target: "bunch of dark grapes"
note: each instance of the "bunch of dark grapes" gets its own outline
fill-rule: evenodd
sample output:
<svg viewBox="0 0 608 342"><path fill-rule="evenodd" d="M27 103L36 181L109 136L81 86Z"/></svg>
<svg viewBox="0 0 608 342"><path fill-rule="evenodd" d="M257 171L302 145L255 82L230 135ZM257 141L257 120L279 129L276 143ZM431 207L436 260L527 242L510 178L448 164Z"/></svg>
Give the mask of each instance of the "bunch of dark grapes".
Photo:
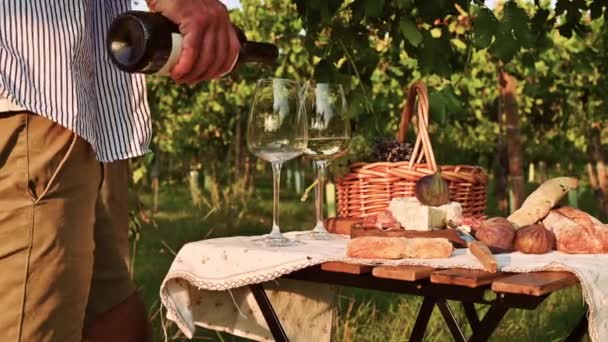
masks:
<svg viewBox="0 0 608 342"><path fill-rule="evenodd" d="M413 146L409 142L399 143L395 138L385 138L375 138L373 146L372 155L375 161L397 162L402 161L408 161L411 157Z"/></svg>

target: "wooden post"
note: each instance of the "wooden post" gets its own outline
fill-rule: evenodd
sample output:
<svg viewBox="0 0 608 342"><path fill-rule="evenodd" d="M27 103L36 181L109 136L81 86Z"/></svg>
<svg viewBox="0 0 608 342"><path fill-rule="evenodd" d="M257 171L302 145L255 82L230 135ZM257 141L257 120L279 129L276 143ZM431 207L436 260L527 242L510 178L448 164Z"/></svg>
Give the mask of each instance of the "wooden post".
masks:
<svg viewBox="0 0 608 342"><path fill-rule="evenodd" d="M234 149L234 179L238 179L240 177L241 167L241 156L242 138L241 115L237 114L235 126Z"/></svg>
<svg viewBox="0 0 608 342"><path fill-rule="evenodd" d="M579 188L576 188L571 190L568 193L568 202L569 206L571 206L575 208L579 208L578 199Z"/></svg>
<svg viewBox="0 0 608 342"><path fill-rule="evenodd" d="M327 218L336 216L336 188L334 183L330 180L329 179L326 183L326 188L325 192L326 196L326 206Z"/></svg>
<svg viewBox="0 0 608 342"><path fill-rule="evenodd" d="M286 179L285 181L286 187L289 191L290 190L294 188L294 171L292 167L287 167L286 174Z"/></svg>
<svg viewBox="0 0 608 342"><path fill-rule="evenodd" d="M606 165L603 148L601 142L601 133L600 128L601 124L596 122L597 123L591 123L591 130L588 137L589 141L589 161L587 164L587 170L589 177L590 184L599 202L600 209L607 218L608 216L608 175L606 171Z"/></svg>
<svg viewBox="0 0 608 342"><path fill-rule="evenodd" d="M153 212L158 212L159 192L159 177L160 169L159 154L155 155L154 160L152 167L151 174L152 179L153 197Z"/></svg>
<svg viewBox="0 0 608 342"><path fill-rule="evenodd" d="M201 197L202 195L200 187L199 178L199 171L197 170L191 170L189 173L188 182L189 180L189 186L191 197L193 203L195 207L200 207L202 199Z"/></svg>
<svg viewBox="0 0 608 342"><path fill-rule="evenodd" d="M302 193L302 185L303 181L302 176L301 167L300 163L296 163L297 167L294 173L294 182L295 192L299 195L303 194Z"/></svg>
<svg viewBox="0 0 608 342"><path fill-rule="evenodd" d="M510 210L515 210L519 208L525 199L526 195L525 192L523 170L523 155L521 145L521 138L516 90L517 82L515 78L503 70L499 70L498 84L501 101L501 110L504 114L505 120L508 161L509 179L510 188L513 193L513 206Z"/></svg>
<svg viewBox="0 0 608 342"><path fill-rule="evenodd" d="M248 156L245 157L244 166L244 187L249 191L253 191L254 187L253 186L252 177L253 179L252 171L251 160L252 159Z"/></svg>
<svg viewBox="0 0 608 342"><path fill-rule="evenodd" d="M496 120L500 130L497 145L497 150L492 163L492 170L494 178L494 196L496 199L498 209L501 216L509 216L509 203L507 187L507 172L508 164L505 139L503 114L500 109L500 104L499 107Z"/></svg>
<svg viewBox="0 0 608 342"><path fill-rule="evenodd" d="M535 165L534 163L530 163L529 165L528 180L529 183L533 183L535 180Z"/></svg>
<svg viewBox="0 0 608 342"><path fill-rule="evenodd" d="M539 179L538 182L541 183L542 183L548 180L547 170L547 166L545 162L544 161L540 161L539 164L539 170L538 175Z"/></svg>

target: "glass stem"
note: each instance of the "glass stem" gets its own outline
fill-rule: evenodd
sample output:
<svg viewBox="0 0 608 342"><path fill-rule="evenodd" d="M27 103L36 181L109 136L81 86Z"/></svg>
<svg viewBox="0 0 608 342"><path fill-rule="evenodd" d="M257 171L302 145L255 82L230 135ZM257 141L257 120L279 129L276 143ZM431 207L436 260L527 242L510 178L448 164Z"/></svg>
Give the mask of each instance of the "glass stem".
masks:
<svg viewBox="0 0 608 342"><path fill-rule="evenodd" d="M316 189L316 224L313 230L315 232L323 233L327 233L324 223L324 213L323 211L325 178L327 163L329 162L321 160L315 162L317 169L318 173Z"/></svg>
<svg viewBox="0 0 608 342"><path fill-rule="evenodd" d="M281 237L281 234L279 226L279 204L280 182L280 176L282 164L281 162L272 162L273 178L273 219L272 230L270 236L273 237Z"/></svg>

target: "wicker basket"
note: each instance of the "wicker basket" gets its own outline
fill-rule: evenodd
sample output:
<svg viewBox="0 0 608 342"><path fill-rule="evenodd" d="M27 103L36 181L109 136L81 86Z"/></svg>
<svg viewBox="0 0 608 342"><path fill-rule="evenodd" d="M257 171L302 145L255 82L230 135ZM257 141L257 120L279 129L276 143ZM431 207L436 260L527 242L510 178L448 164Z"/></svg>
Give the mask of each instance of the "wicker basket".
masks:
<svg viewBox="0 0 608 342"><path fill-rule="evenodd" d="M429 103L427 90L424 84L419 81L412 85L409 91L406 105L403 110L397 140L402 143L405 139L407 129L413 115L417 96L417 135L410 161L398 162L355 163L350 165L350 172L336 181L338 206L338 216L359 218L369 216L386 210L392 198L399 197L413 197L416 182L424 176L432 174L438 169L428 132L429 116ZM486 206L486 189L489 178L482 168L473 166L440 166L442 176L449 184L451 200L461 203L464 217L478 218L483 217Z"/></svg>

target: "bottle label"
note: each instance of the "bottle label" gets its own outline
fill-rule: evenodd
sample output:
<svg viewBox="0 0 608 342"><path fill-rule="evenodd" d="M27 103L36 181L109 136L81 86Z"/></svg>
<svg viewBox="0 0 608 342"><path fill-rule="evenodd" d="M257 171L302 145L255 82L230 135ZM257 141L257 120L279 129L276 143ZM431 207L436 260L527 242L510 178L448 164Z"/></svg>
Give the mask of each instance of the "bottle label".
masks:
<svg viewBox="0 0 608 342"><path fill-rule="evenodd" d="M154 74L164 76L169 76L170 72L177 62L181 53L183 42L183 36L178 33L171 33L172 42L172 46L170 54L166 62L159 71Z"/></svg>
<svg viewBox="0 0 608 342"><path fill-rule="evenodd" d="M181 52L183 44L183 36L178 33L171 33L172 42L172 46L170 54L165 64L154 74L162 76L169 76L172 69L175 65L179 59ZM237 63L239 58L239 54L237 54L234 59L229 70L219 77L222 77L232 72L235 67Z"/></svg>

